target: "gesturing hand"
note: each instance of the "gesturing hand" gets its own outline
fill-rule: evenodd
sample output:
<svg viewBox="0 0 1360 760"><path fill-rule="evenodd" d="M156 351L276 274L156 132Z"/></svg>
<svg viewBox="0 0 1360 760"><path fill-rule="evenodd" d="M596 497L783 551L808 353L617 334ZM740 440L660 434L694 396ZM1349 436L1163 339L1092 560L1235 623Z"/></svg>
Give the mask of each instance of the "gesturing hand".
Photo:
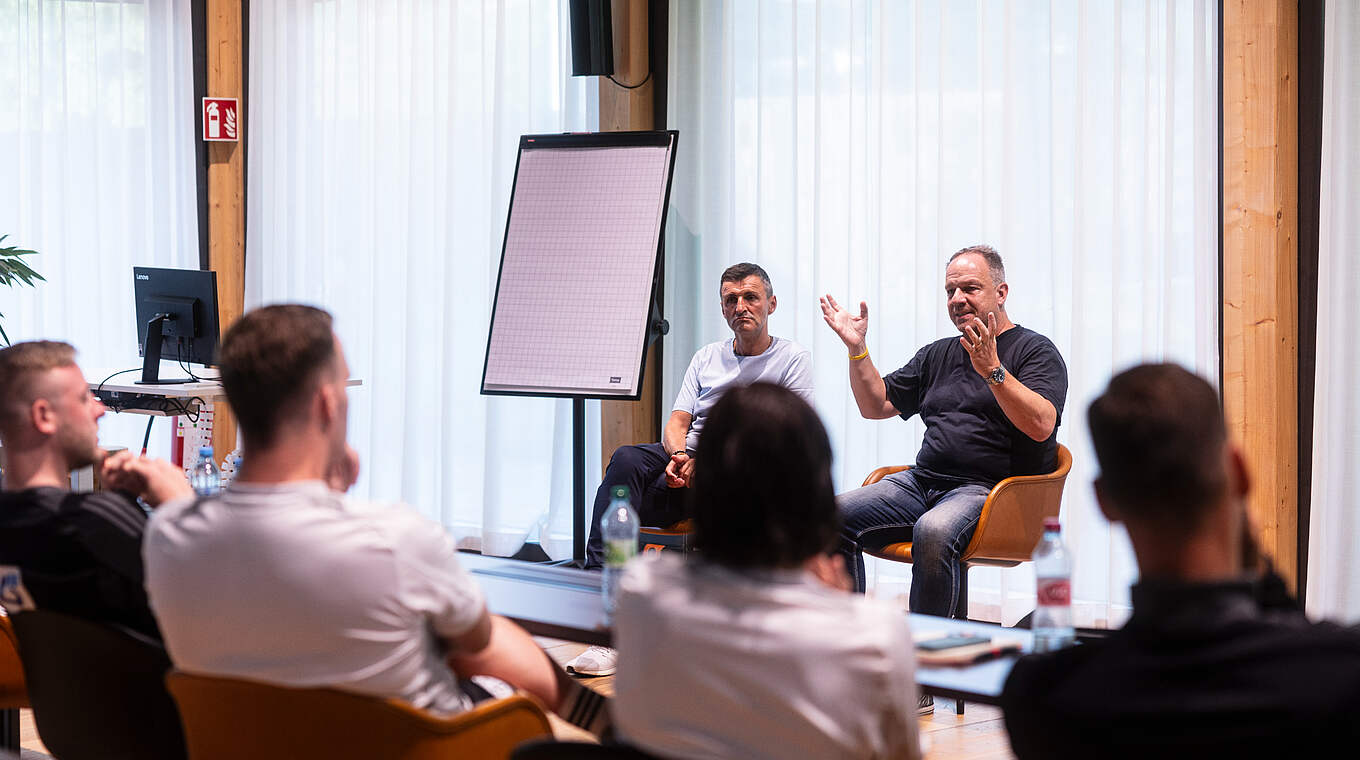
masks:
<svg viewBox="0 0 1360 760"><path fill-rule="evenodd" d="M866 302L860 301L860 314L856 316L841 308L833 297L827 293L820 300L821 308L826 322L852 351L852 353L857 353L863 349L868 328L868 311Z"/></svg>
<svg viewBox="0 0 1360 760"><path fill-rule="evenodd" d="M986 324L975 316L971 322L964 324L960 341L969 355L973 368L986 379L1000 364L996 346L996 320L995 313L989 311Z"/></svg>

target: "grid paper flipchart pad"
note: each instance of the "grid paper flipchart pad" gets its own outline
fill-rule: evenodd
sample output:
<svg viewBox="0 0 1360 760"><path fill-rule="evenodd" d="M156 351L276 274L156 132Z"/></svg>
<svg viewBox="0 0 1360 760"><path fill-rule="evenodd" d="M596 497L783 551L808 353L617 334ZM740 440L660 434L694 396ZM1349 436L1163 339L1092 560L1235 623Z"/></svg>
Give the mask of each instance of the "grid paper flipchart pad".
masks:
<svg viewBox="0 0 1360 760"><path fill-rule="evenodd" d="M484 380L485 390L626 396L636 394L643 351L670 164L668 147L541 148L522 151L512 198Z"/></svg>

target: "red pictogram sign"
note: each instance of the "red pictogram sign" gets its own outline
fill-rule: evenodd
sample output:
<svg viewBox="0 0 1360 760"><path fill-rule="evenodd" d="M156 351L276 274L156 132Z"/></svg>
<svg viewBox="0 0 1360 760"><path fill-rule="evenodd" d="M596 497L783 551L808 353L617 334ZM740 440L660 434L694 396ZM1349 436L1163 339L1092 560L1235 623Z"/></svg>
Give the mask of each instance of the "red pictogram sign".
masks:
<svg viewBox="0 0 1360 760"><path fill-rule="evenodd" d="M239 141L238 101L236 98L202 98L202 108L203 140L208 141Z"/></svg>

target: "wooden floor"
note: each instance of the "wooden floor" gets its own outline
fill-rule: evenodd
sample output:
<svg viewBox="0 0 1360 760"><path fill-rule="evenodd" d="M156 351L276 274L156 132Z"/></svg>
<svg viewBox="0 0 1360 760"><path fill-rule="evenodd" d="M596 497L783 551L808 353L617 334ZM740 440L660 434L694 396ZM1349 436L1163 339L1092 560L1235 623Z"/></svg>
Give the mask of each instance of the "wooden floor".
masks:
<svg viewBox="0 0 1360 760"><path fill-rule="evenodd" d="M999 708L976 704L967 704L964 717L956 715L954 701L937 698L935 714L920 718L920 726L928 760L1013 760ZM588 647L583 644L539 637L537 641L558 663L564 664ZM614 696L613 676L581 679L581 682L608 696ZM554 721L554 728L563 739L574 729L569 725L561 726ZM581 738L571 734L572 739Z"/></svg>

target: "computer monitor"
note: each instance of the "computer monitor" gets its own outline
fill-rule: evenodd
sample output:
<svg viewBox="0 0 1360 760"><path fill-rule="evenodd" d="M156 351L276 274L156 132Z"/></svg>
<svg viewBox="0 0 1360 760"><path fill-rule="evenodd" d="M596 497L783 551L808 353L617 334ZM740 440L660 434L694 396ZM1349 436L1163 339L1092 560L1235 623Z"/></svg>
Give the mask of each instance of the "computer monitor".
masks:
<svg viewBox="0 0 1360 760"><path fill-rule="evenodd" d="M139 355L144 357L143 372L139 384L189 383L190 379L160 379L158 375L161 358L205 365L215 364L219 338L218 308L215 272L210 271L141 267L134 267L134 291L139 341Z"/></svg>

